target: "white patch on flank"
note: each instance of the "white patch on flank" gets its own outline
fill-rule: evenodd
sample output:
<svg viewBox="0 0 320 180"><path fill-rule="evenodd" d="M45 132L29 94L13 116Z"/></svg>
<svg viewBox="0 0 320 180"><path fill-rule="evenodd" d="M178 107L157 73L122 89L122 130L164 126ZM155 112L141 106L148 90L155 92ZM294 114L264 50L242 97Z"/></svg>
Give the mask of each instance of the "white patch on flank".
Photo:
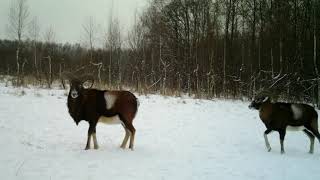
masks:
<svg viewBox="0 0 320 180"><path fill-rule="evenodd" d="M106 107L107 109L111 109L113 106L116 100L117 96L116 96L112 94L107 93L109 92L105 92L104 96L106 101Z"/></svg>
<svg viewBox="0 0 320 180"><path fill-rule="evenodd" d="M293 118L296 120L300 118L301 118L302 114L302 110L301 109L298 105L292 104L291 107L293 114Z"/></svg>
<svg viewBox="0 0 320 180"><path fill-rule="evenodd" d="M291 131L301 131L305 129L305 127L303 126L287 126L286 130Z"/></svg>
<svg viewBox="0 0 320 180"><path fill-rule="evenodd" d="M122 122L117 114L116 116L110 117L100 116L100 119L99 117L98 122L108 124L121 124Z"/></svg>

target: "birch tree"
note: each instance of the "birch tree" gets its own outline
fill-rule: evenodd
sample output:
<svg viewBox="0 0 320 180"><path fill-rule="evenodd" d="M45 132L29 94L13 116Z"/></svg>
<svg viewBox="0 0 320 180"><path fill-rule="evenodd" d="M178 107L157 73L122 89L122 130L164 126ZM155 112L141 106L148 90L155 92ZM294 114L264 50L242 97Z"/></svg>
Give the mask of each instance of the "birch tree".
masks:
<svg viewBox="0 0 320 180"><path fill-rule="evenodd" d="M29 31L30 37L32 41L33 51L34 58L33 65L34 70L35 69L36 76L39 80L39 72L38 63L37 58L38 60L37 51L37 42L39 41L40 29L39 22L37 17L34 17L31 22L29 27Z"/></svg>
<svg viewBox="0 0 320 180"><path fill-rule="evenodd" d="M29 13L29 8L27 4L27 0L16 0L12 2L9 13L9 23L7 27L10 34L17 42L16 53L16 72L18 79L17 85L21 85L21 76L20 78L21 73L20 64L21 66L20 57L20 52L22 44L22 41L25 36L25 31L28 23Z"/></svg>

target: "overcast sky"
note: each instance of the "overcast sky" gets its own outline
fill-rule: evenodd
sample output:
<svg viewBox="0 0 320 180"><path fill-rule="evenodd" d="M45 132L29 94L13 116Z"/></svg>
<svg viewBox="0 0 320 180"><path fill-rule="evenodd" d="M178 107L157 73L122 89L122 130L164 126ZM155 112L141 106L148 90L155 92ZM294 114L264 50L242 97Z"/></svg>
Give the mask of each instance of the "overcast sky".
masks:
<svg viewBox="0 0 320 180"><path fill-rule="evenodd" d="M107 26L112 5L113 3L113 16L118 16L123 35L126 35L127 30L131 27L134 21L134 16L136 9L139 11L146 7L148 0L75 0L27 0L30 14L30 19L35 16L38 18L42 35L43 35L45 30L52 26L55 33L55 40L58 42L62 42L81 43L83 34L83 30L82 26L87 18L91 15L101 27L100 31L102 32ZM8 39L8 33L6 29L8 22L8 13L13 0L0 0L0 39Z"/></svg>

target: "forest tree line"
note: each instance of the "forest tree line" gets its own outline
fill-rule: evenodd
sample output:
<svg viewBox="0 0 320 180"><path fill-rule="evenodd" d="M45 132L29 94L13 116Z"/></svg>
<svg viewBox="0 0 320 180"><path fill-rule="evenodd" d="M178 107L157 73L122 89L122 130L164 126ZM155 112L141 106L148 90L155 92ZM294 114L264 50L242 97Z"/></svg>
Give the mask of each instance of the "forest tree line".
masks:
<svg viewBox="0 0 320 180"><path fill-rule="evenodd" d="M90 20L83 27L89 46L85 47L78 44L59 44L50 41L50 32L47 33L47 40L37 40L37 33L24 39L19 37L18 32L15 40L0 40L0 73L20 77L17 84L23 84L23 77L32 76L39 82L50 87L53 81L61 78L61 73L67 71L77 74L91 73L99 84L114 88L130 87L141 93L157 93L180 95L186 93L204 98L213 98L217 97L230 98L252 97L264 91L287 101L301 101L318 104L320 100L320 74L319 70L320 48L320 1L315 0L152 0L144 11L136 16L134 26L125 38L119 27L118 19L111 19L108 29L105 34L105 45L101 48L94 48L93 42L95 34L94 21ZM37 32L34 25L33 32Z"/></svg>

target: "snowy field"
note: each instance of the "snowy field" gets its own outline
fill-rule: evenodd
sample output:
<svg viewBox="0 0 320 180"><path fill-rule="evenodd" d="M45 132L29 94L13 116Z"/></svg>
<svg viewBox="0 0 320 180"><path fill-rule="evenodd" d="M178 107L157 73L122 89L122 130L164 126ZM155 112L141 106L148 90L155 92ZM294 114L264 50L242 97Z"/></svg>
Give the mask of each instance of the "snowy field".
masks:
<svg viewBox="0 0 320 180"><path fill-rule="evenodd" d="M102 179L143 180L161 180L200 180L204 179L213 180L249 180L253 179L262 180L308 180L320 179L320 147L317 141L315 147L315 154L311 155L307 153L309 149L309 139L301 132L288 132L285 141L286 154L281 155L278 133L272 133L269 137L272 148L272 152L267 152L264 144L263 133L265 128L258 118L258 113L247 108L248 102L225 100L198 100L187 98L180 98L162 97L157 95L139 96L140 104L139 111L134 123L137 130L135 144L135 151L119 149L124 135L124 129L119 125L109 126L111 125L97 124L97 136L100 146L99 150L84 150L88 125L84 120L77 127L67 112L65 90L30 89L10 88L0 84L0 180L20 179L31 180L98 180Z"/></svg>

